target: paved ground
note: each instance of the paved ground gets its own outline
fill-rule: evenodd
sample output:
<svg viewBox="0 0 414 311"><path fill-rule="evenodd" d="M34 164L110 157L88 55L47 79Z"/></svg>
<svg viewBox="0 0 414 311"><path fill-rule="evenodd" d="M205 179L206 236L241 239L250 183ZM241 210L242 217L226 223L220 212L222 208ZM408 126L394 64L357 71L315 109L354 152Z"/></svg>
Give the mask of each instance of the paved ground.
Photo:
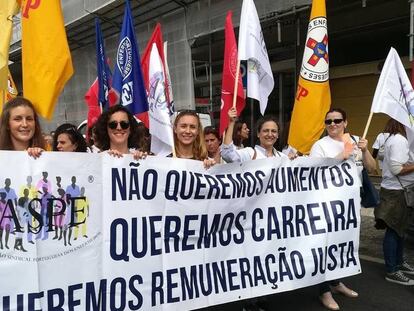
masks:
<svg viewBox="0 0 414 311"><path fill-rule="evenodd" d="M335 298L343 311L414 311L414 286L407 287L387 282L384 279L384 269L382 251L382 238L385 231L378 231L374 227L373 209L361 209L361 223L360 254L362 269L362 274L348 278L344 281L347 285L359 292L359 297L354 299L336 295ZM325 310L319 302L317 296L317 288L315 286L269 296L268 295L267 310L288 311L321 311ZM242 302L236 302L228 304L221 305L201 310L206 311L242 311ZM414 245L407 245L405 252L408 262L414 265Z"/></svg>

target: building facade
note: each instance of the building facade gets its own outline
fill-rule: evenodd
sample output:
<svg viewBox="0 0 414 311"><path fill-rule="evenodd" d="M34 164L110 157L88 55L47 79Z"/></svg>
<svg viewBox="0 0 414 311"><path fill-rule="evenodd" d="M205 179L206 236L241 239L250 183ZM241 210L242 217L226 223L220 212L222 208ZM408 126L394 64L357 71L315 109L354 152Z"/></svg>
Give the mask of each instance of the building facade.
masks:
<svg viewBox="0 0 414 311"><path fill-rule="evenodd" d="M161 22L164 40L168 42L168 59L176 109L195 109L211 113L213 119L218 119L220 107L221 78L224 50L224 22L227 11L232 10L236 36L238 32L242 0L132 0L131 4L137 39L142 53L156 23ZM369 112L370 106L382 64L391 46L397 49L408 69L410 22L410 0L328 0L327 7L332 105L348 110L350 131L358 135L362 134ZM96 77L95 35L94 18L99 16L105 41L107 56L114 61L124 10L124 0L62 0L67 36L71 50L75 73L64 89L55 110L53 121L44 123L44 128L49 131L64 122L79 123L86 119L87 110L84 95ZM255 0L275 80L275 88L270 96L267 112L277 115L282 126L289 121L294 101L298 72L302 59L311 4L311 0ZM20 26L17 18L10 51L10 58L13 64L9 67L21 91L21 67ZM367 137L371 142L385 124L386 116L375 116ZM259 114L257 104L250 100L243 115L252 127Z"/></svg>

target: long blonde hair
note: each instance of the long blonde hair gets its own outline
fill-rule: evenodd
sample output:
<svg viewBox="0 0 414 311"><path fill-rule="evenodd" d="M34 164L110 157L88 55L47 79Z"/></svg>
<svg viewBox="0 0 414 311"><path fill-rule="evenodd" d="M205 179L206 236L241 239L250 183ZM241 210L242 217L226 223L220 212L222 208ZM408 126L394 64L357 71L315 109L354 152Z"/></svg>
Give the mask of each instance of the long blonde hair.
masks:
<svg viewBox="0 0 414 311"><path fill-rule="evenodd" d="M208 156L207 149L205 145L203 130L201 122L199 117L195 111L187 110L185 111L181 111L176 117L174 123L174 129L176 129L179 121L182 117L187 116L192 116L196 118L197 120L198 129L198 133L196 138L193 143L192 147L194 159L199 160L203 160L207 158ZM179 143L176 132L174 130L174 139L175 151L177 155L178 153L178 145Z"/></svg>

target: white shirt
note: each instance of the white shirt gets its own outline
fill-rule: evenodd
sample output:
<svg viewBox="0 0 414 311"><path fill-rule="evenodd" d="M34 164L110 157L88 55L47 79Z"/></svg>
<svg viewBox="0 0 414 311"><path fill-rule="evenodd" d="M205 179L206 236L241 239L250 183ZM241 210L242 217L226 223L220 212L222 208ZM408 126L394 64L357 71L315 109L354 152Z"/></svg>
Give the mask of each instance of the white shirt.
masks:
<svg viewBox="0 0 414 311"><path fill-rule="evenodd" d="M255 150L256 151L256 155L255 159L262 159L267 158L266 151L262 146L256 145L255 148L248 147L241 149L237 150L234 144L230 143L229 145L221 144L221 155L224 160L228 163L237 162L242 162L254 159ZM283 157L287 158L287 156L279 152L273 147L273 157Z"/></svg>
<svg viewBox="0 0 414 311"><path fill-rule="evenodd" d="M339 154L343 152L345 144L343 141L339 141L334 139L327 135L319 140L315 142L311 149L309 157L316 157L335 158ZM362 171L363 167L362 158L362 151L357 147L357 143L360 137L352 135L355 140L353 143L354 149L353 156L359 173L360 181L362 181Z"/></svg>
<svg viewBox="0 0 414 311"><path fill-rule="evenodd" d="M336 156L344 151L344 145L345 145L343 141L339 141L334 139L329 136L326 136L321 139L315 142L311 149L310 154L311 157L320 157L335 158ZM352 135L355 141L353 141L354 151L354 155L355 161L362 161L362 151L358 148L356 143L359 141L359 137ZM362 163L358 164L362 166Z"/></svg>
<svg viewBox="0 0 414 311"><path fill-rule="evenodd" d="M385 150L383 163L381 187L388 189L395 190L401 190L402 188L396 176L392 173L391 168L392 165L402 165L406 163L414 163L414 156L413 152L409 150L409 145L407 139L403 136L399 134L391 135L387 140L385 144ZM414 172L402 176L398 176L401 182L405 186L407 186L414 183Z"/></svg>
<svg viewBox="0 0 414 311"><path fill-rule="evenodd" d="M374 142L372 148L375 149L380 150L381 148L385 143L385 142L389 136L389 133L379 133ZM379 167L382 171L383 162L384 161L379 158L379 152L377 155L378 165L379 163Z"/></svg>
<svg viewBox="0 0 414 311"><path fill-rule="evenodd" d="M90 153L99 153L101 152L99 148L97 146L93 145L91 147L87 148L87 152Z"/></svg>

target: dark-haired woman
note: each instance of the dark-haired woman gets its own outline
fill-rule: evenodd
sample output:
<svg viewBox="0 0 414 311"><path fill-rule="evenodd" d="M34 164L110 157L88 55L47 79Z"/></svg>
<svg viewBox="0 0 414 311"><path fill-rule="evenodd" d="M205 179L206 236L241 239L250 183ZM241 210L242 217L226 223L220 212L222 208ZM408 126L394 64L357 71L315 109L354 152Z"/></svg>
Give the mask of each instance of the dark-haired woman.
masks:
<svg viewBox="0 0 414 311"><path fill-rule="evenodd" d="M66 123L61 125L56 129L52 145L52 151L73 152L87 152L87 145L85 140L83 136L76 128L73 124Z"/></svg>
<svg viewBox="0 0 414 311"><path fill-rule="evenodd" d="M232 138L233 139L233 143L236 147L238 149L244 148L244 143L249 137L250 130L245 122L238 120L236 120L234 126Z"/></svg>
<svg viewBox="0 0 414 311"><path fill-rule="evenodd" d="M386 272L385 280L402 285L414 285L414 280L407 276L414 276L414 268L404 261L404 240L405 232L412 217L412 212L407 206L404 196L403 187L414 184L414 155L412 150L410 150L404 125L393 119L391 119L387 124L385 132L390 134L384 144L384 155L382 171L382 179L380 193L380 205L374 211L377 229L386 229L383 241L383 249Z"/></svg>
<svg viewBox="0 0 414 311"><path fill-rule="evenodd" d="M211 126L208 126L204 128L204 138L209 159L215 159L213 160L217 163L226 163L222 160L220 148L221 140L218 132L217 129Z"/></svg>
<svg viewBox="0 0 414 311"><path fill-rule="evenodd" d="M83 136L73 124L65 123L56 128L52 146L52 151L69 152L87 152L87 145ZM64 246L67 240L70 246L70 241L72 234L72 228L67 225L70 222L63 221L68 218L61 214L62 206L61 202L58 200L54 206L55 217L54 215L55 223L55 235L53 239L60 239L64 238ZM66 199L66 192L61 188L57 188L57 197L63 200ZM77 216L80 219L86 219L84 211L80 210ZM68 202L65 212L66 216L70 215L70 209L72 208ZM78 227L75 227L75 240L78 235ZM80 202L76 202L77 205Z"/></svg>
<svg viewBox="0 0 414 311"><path fill-rule="evenodd" d="M117 105L111 107L100 116L95 125L95 135L96 141L95 143L101 151L106 151L111 155L117 157L121 157L125 154L132 154L135 160L136 159L146 158L147 153L139 150L139 146L140 138L138 134L138 126L137 122L131 113L126 108L121 105Z"/></svg>
<svg viewBox="0 0 414 311"><path fill-rule="evenodd" d="M4 150L27 151L29 155L35 158L39 157L45 148L45 142L43 138L41 129L37 114L32 104L28 99L21 97L16 97L6 103L3 109L0 120L0 150Z"/></svg>
<svg viewBox="0 0 414 311"><path fill-rule="evenodd" d="M311 148L310 157L316 157L335 158L341 160L345 160L353 156L361 172L364 166L368 172L374 172L376 168L376 163L369 151L367 147L369 142L365 139L351 136L345 132L347 125L347 116L344 110L337 108L333 108L328 111L325 117L325 126L327 135L316 142ZM321 283L319 287L319 297L322 304L329 310L340 310L339 306L332 296L332 293L339 293L352 298L358 297L358 293L350 289L338 280L329 281Z"/></svg>
<svg viewBox="0 0 414 311"><path fill-rule="evenodd" d="M229 124L225 136L223 144L221 146L221 156L227 163L236 162L242 162L250 160L261 159L272 157L276 157L287 158L287 156L276 150L274 147L279 135L279 126L276 119L271 116L266 116L260 119L257 124L257 137L260 143L253 148L249 147L239 149L234 144L232 140L234 128L237 116L237 111L234 107L228 110ZM251 299L246 301L243 308L246 310L261 310L263 304L266 304L266 298L260 298L258 299Z"/></svg>
<svg viewBox="0 0 414 311"><path fill-rule="evenodd" d="M232 139L233 132L235 121L237 117L237 112L235 108L231 108L228 113L229 119L229 123L221 149L221 155L226 162L243 162L248 160L261 159L269 157L288 157L277 150L273 147L278 138L279 132L279 127L276 119L270 116L267 116L259 120L257 126L257 136L260 143L253 148L249 147L239 149L233 144Z"/></svg>

